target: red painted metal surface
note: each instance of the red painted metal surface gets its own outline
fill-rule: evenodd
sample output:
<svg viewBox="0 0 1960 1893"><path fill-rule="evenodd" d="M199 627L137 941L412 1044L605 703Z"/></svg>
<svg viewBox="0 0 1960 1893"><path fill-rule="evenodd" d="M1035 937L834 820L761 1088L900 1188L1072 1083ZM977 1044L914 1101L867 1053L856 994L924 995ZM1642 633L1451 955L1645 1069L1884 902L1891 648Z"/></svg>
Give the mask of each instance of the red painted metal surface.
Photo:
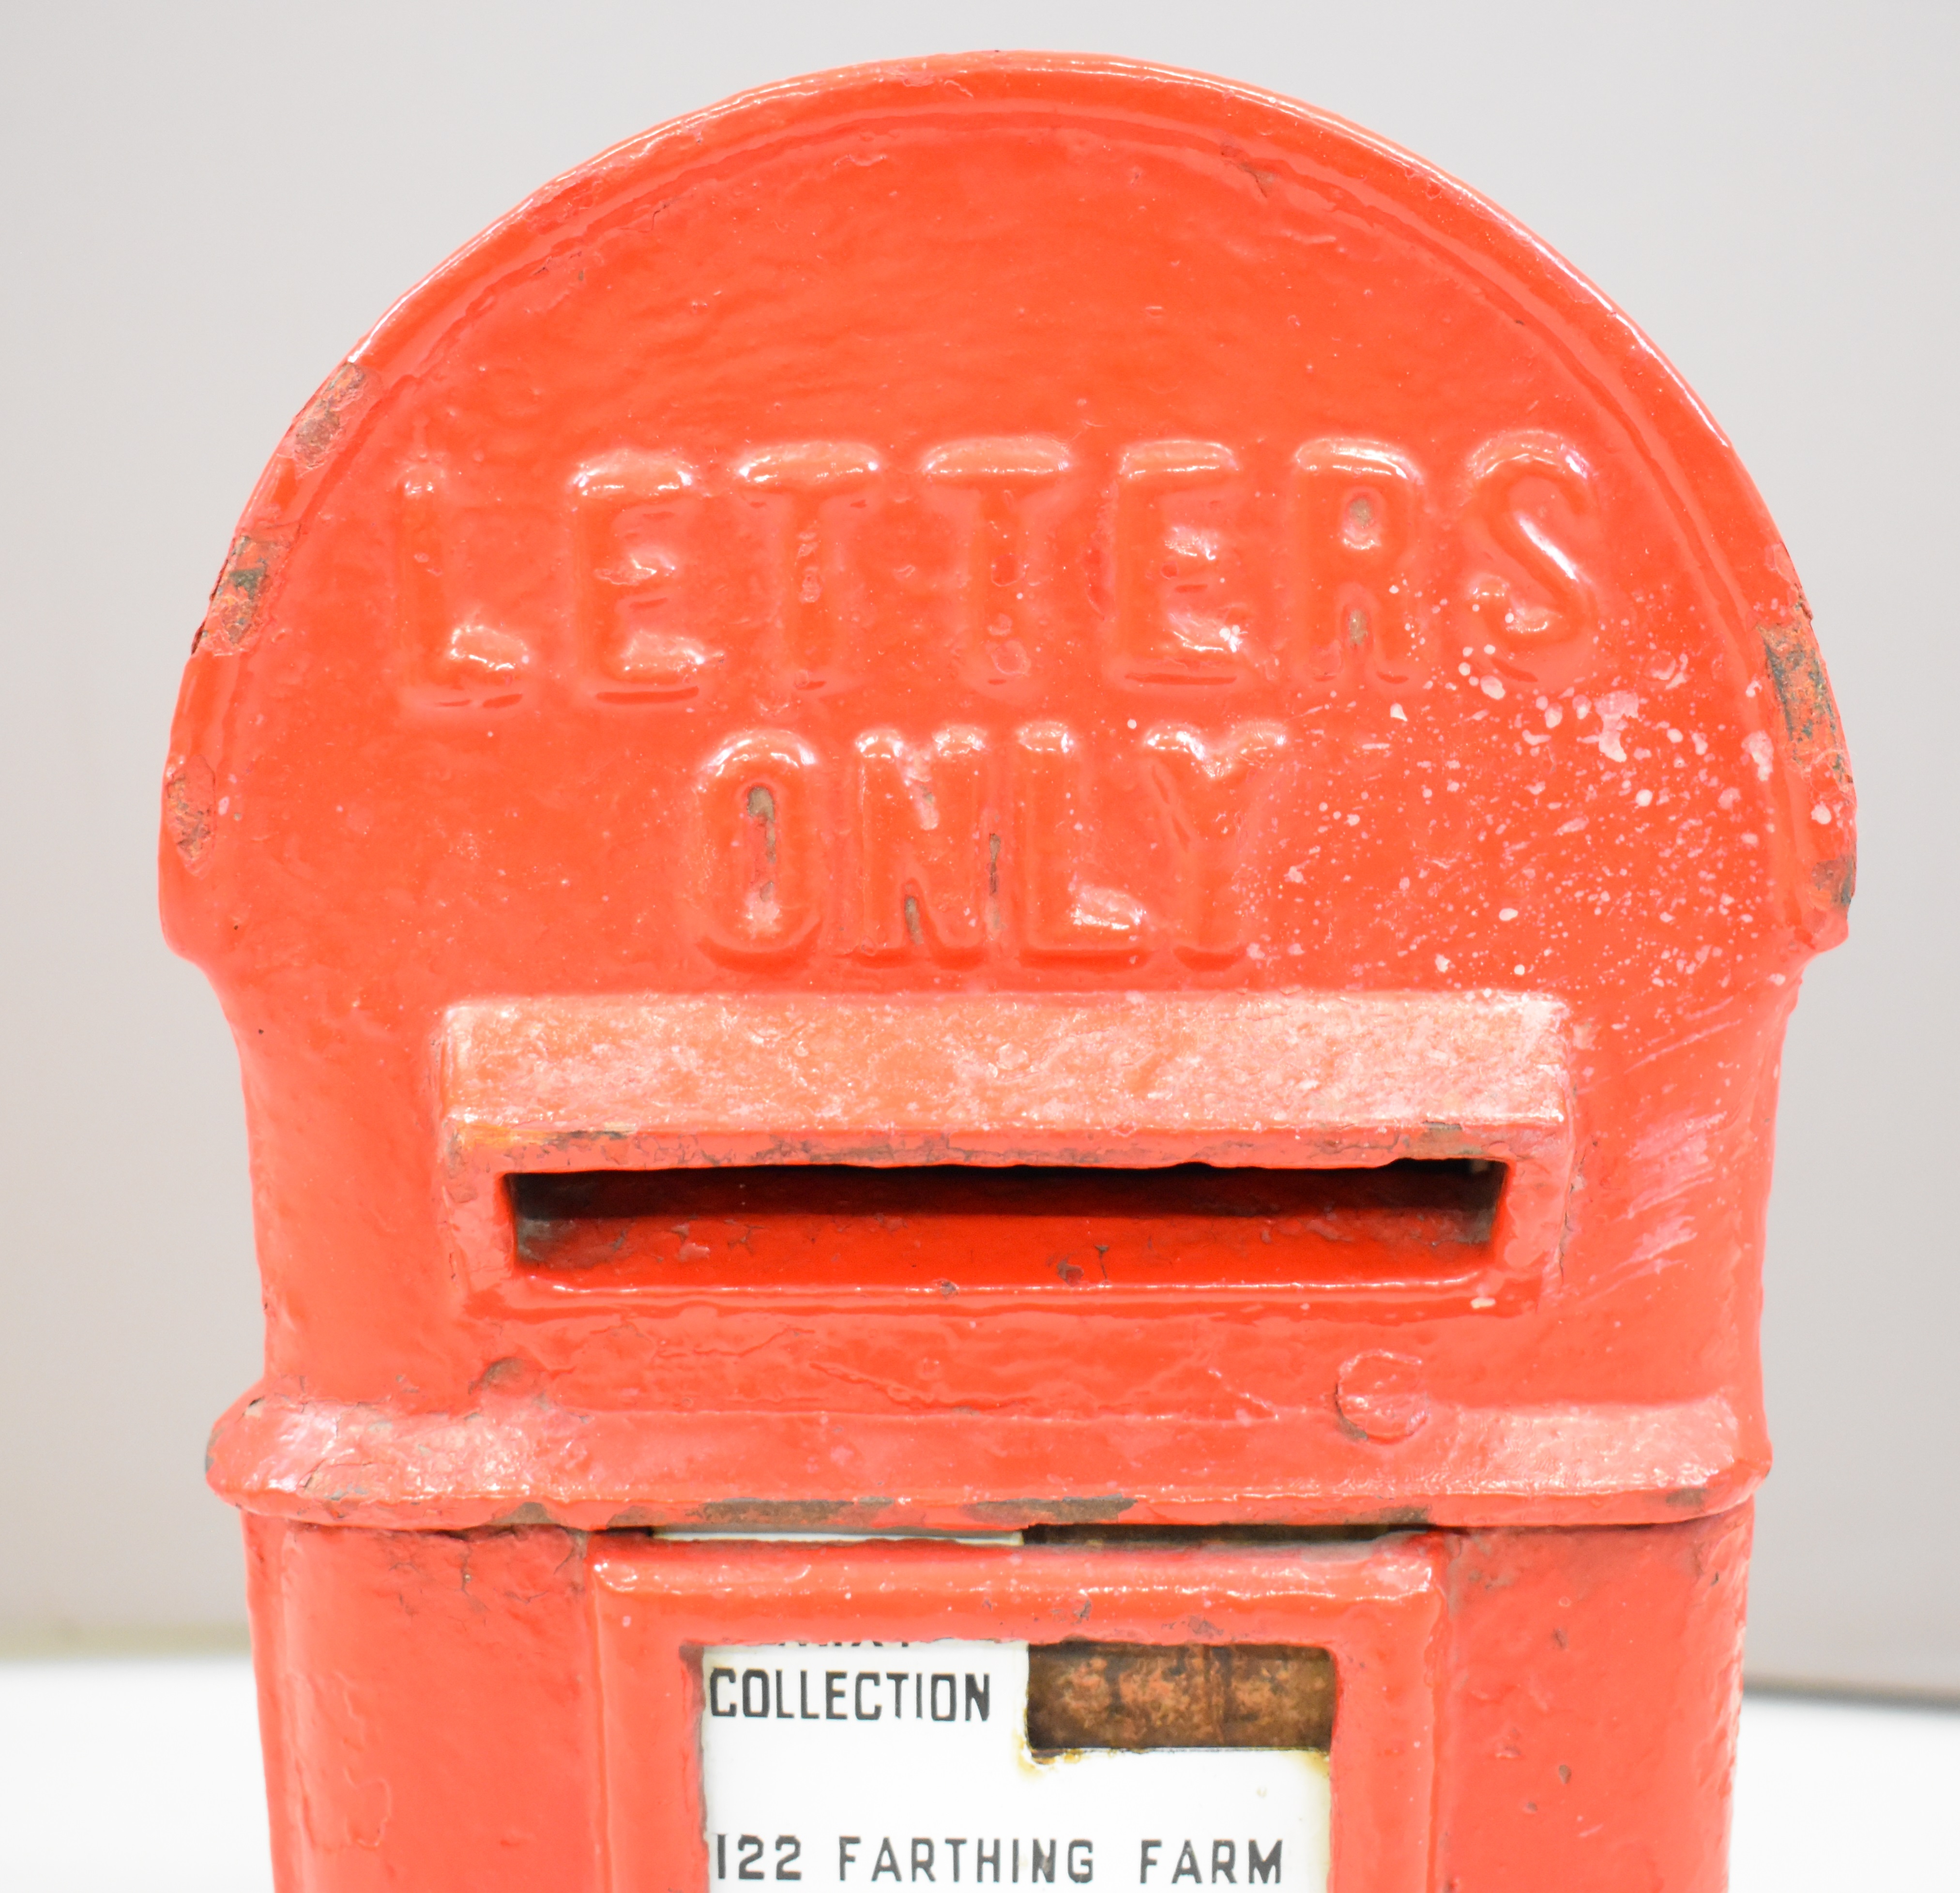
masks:
<svg viewBox="0 0 1960 1893"><path fill-rule="evenodd" d="M1343 1677L1333 1758L1336 1888L1718 1888L1720 1885L1739 1666L1748 1507L1671 1527L1398 1534L1370 1544L1275 1548L1103 1548L682 1544L545 1527L469 1535L317 1528L248 1513L247 1536L263 1726L283 1885L339 1888L491 1887L563 1893L617 1886L704 1886L686 1640L961 1635L1067 1636L1079 1625L1144 1643L1229 1632L1247 1640L1311 1637L1333 1649ZM995 1598L1004 1615L981 1627L978 1596Z"/></svg>
<svg viewBox="0 0 1960 1893"><path fill-rule="evenodd" d="M673 1685L650 1643L593 1670L616 1588L770 1561L648 1543L658 1527L1013 1529L1032 1525L1449 1527L1352 1556L1433 1571L1440 1629L1385 1685L1437 1717L1432 1818L1392 1824L1413 1864L1346 1846L1335 1887L1718 1885L1748 1495L1768 1465L1755 1338L1778 1048L1804 961L1841 937L1852 877L1852 790L1795 573L1727 444L1639 332L1525 232L1420 161L1293 103L1217 81L1090 59L985 56L800 80L647 134L544 189L398 304L295 422L249 506L186 674L164 794L164 901L171 939L217 985L243 1064L268 1321L266 1378L219 1424L213 1482L247 1512L282 1884L289 1888L694 1885L671 1806L622 1806L599 1732ZM1035 1599L1113 1572L1096 1605L1150 1641L1223 1567L1109 1546L982 1552ZM803 1562L891 1559L950 1613L991 1569L966 1553L829 1549ZM1336 1825L1389 1819L1406 1772L1338 1745ZM787 1635L766 1584L713 1630ZM1080 1172L1163 1172L1127 1198ZM944 1189L892 1170L965 1165Z"/></svg>

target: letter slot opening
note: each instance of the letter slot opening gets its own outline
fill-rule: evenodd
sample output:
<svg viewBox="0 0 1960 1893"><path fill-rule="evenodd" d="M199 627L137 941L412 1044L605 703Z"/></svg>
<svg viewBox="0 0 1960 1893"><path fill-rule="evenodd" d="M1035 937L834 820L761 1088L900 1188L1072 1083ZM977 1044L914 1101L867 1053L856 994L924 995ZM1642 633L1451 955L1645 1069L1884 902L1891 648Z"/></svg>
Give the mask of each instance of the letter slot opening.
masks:
<svg viewBox="0 0 1960 1893"><path fill-rule="evenodd" d="M930 1293L990 1290L1439 1287L1477 1278L1487 1268L1508 1169L1497 1162L1456 1157L1344 1168L1240 1168L1188 1163L1147 1169L1055 1166L797 1164L517 1174L508 1178L519 1269L532 1281L572 1290L912 1290Z"/></svg>
<svg viewBox="0 0 1960 1893"><path fill-rule="evenodd" d="M1029 1646L1026 1739L1037 1755L1077 1750L1226 1748L1327 1750L1331 1742L1335 1705L1335 1665L1325 1648L1273 1645L1149 1645L1073 1642Z"/></svg>

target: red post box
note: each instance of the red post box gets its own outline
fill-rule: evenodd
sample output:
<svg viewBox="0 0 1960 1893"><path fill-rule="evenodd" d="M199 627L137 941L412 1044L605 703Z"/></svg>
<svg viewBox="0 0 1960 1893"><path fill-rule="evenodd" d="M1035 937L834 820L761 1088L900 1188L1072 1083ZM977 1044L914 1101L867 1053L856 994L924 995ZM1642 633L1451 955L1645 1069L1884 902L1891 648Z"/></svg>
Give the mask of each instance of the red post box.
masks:
<svg viewBox="0 0 1960 1893"><path fill-rule="evenodd" d="M186 671L164 794L164 897L172 940L217 985L243 1064L268 1325L266 1376L218 1426L212 1479L243 1513L279 1884L285 1889L740 1893L740 1882L1399 1893L1720 1886L1752 1492L1768 1465L1755 1344L1779 1042L1806 957L1842 934L1853 806L1834 708L1794 571L1726 443L1649 343L1556 257L1462 186L1351 127L1248 87L1099 59L993 56L866 68L775 87L635 139L541 191L399 303L299 417L250 504Z"/></svg>

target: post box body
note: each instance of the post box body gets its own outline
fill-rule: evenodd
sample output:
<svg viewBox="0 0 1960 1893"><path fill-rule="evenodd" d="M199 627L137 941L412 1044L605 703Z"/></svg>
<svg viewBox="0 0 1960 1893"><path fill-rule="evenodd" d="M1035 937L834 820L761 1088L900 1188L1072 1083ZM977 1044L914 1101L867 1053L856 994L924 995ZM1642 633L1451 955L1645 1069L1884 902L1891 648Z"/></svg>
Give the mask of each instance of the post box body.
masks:
<svg viewBox="0 0 1960 1893"><path fill-rule="evenodd" d="M243 1510L282 1886L706 1887L695 1747L701 1647L971 1636L1325 1646L1335 1665L1329 1885L1362 1888L1720 1885L1751 1493L1768 1466L1755 1344L1780 1034L1807 956L1840 937L1852 878L1852 792L1829 692L1791 564L1728 446L1647 342L1570 269L1462 186L1348 126L1245 87L1100 60L991 56L870 68L782 85L634 140L540 192L398 304L296 421L248 508L186 670L164 793L167 924L221 993L244 1071L268 1329L266 1373L213 1437L213 1483Z"/></svg>

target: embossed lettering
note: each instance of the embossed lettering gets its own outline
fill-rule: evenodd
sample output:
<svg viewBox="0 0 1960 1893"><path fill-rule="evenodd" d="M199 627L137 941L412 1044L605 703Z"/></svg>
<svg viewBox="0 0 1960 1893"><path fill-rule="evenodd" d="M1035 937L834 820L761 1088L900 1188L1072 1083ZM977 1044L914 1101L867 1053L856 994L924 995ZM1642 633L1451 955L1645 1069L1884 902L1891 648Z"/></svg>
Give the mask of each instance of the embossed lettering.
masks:
<svg viewBox="0 0 1960 1893"><path fill-rule="evenodd" d="M1014 851L1019 889L1023 953L1032 958L1128 959L1144 951L1147 915L1140 902L1121 889L1089 883L1079 867L1090 827L1084 816L1081 760L1078 743L1071 730L1057 721L1024 724L1016 733Z"/></svg>
<svg viewBox="0 0 1960 1893"><path fill-rule="evenodd" d="M985 808L987 739L978 729L956 726L937 732L927 744L909 747L895 730L866 731L856 740L859 908L858 953L867 958L891 958L924 949L949 962L971 962L985 946L1000 836Z"/></svg>
<svg viewBox="0 0 1960 1893"><path fill-rule="evenodd" d="M698 782L698 882L705 922L702 943L719 957L746 963L778 962L792 957L809 943L821 918L822 876L820 817L813 792L816 756L803 739L791 732L762 730L740 732L717 750L704 765Z"/></svg>
<svg viewBox="0 0 1960 1893"><path fill-rule="evenodd" d="M844 616L843 550L830 501L866 485L880 469L877 450L858 442L820 441L788 444L756 450L736 462L737 478L762 491L781 492L791 501L778 556L778 607L780 634L789 680L798 690L819 690L840 683L847 652Z"/></svg>
<svg viewBox="0 0 1960 1893"><path fill-rule="evenodd" d="M1549 433L1520 432L1498 437L1472 457L1468 520L1497 556L1504 570L1472 568L1466 597L1478 632L1530 671L1533 654L1589 638L1596 626L1596 607L1591 587L1571 551L1559 542L1544 516L1548 501L1556 501L1574 519L1591 515L1595 504L1589 471L1575 450Z"/></svg>
<svg viewBox="0 0 1960 1893"><path fill-rule="evenodd" d="M682 555L674 530L679 507L699 505L697 477L689 465L670 454L622 451L581 467L571 482L574 556L574 625L581 668L607 701L685 699L698 693L704 673L723 661L723 654L682 619L679 590Z"/></svg>
<svg viewBox="0 0 1960 1893"><path fill-rule="evenodd" d="M433 458L412 463L401 483L399 552L399 615L406 669L415 685L433 692L433 700L447 707L501 708L519 701L533 657L527 640L490 622L458 597L450 565L455 523L446 468Z"/></svg>
<svg viewBox="0 0 1960 1893"><path fill-rule="evenodd" d="M1210 441L1163 440L1131 445L1119 459L1115 512L1115 600L1114 668L1122 680L1138 683L1227 683L1237 676L1247 612L1232 591L1237 576L1220 483L1238 469L1237 459L1228 447Z"/></svg>
<svg viewBox="0 0 1960 1893"><path fill-rule="evenodd" d="M1422 517L1422 482L1412 463L1389 446L1364 441L1328 438L1303 444L1293 456L1292 502L1297 615L1304 675L1327 682L1352 673L1359 661L1382 681L1405 681L1418 670L1422 657L1411 555Z"/></svg>
<svg viewBox="0 0 1960 1893"><path fill-rule="evenodd" d="M1099 515L1108 541L1065 555L1064 520L1079 537L1091 505L1070 446L1045 435L972 436L933 446L899 472L873 444L820 439L763 446L721 462L667 450L619 448L579 464L562 488L572 553L565 631L514 625L484 610L472 588L475 556L489 535L512 530L457 467L418 447L401 476L399 573L402 673L409 695L423 703L495 708L556 685L607 703L687 705L720 673L772 692L832 693L889 664L1001 702L1032 697L1087 630L1079 614L1106 608L1105 675L1128 688L1286 683L1346 691L1364 680L1400 692L1434 675L1442 644L1472 643L1499 674L1570 682L1617 608L1599 593L1599 482L1573 446L1549 432L1518 431L1489 440L1437 493L1411 457L1387 441L1328 434L1287 449L1193 439L1146 440L1120 449Z"/></svg>
<svg viewBox="0 0 1960 1893"><path fill-rule="evenodd" d="M1245 919L1235 897L1234 882L1249 821L1287 744L1286 732L1276 723L1242 723L1214 741L1185 725L1159 725L1145 732L1142 743L1152 759L1151 773L1176 848L1180 871L1176 951L1192 963L1220 963L1236 958L1245 948Z"/></svg>
<svg viewBox="0 0 1960 1893"><path fill-rule="evenodd" d="M930 451L921 463L926 477L938 483L973 489L978 503L959 574L964 656L969 676L984 687L1001 688L1027 676L1030 660L1025 639L1033 624L1025 514L1026 495L1068 470L1070 459L1061 443L1041 437L991 437L953 442Z"/></svg>

